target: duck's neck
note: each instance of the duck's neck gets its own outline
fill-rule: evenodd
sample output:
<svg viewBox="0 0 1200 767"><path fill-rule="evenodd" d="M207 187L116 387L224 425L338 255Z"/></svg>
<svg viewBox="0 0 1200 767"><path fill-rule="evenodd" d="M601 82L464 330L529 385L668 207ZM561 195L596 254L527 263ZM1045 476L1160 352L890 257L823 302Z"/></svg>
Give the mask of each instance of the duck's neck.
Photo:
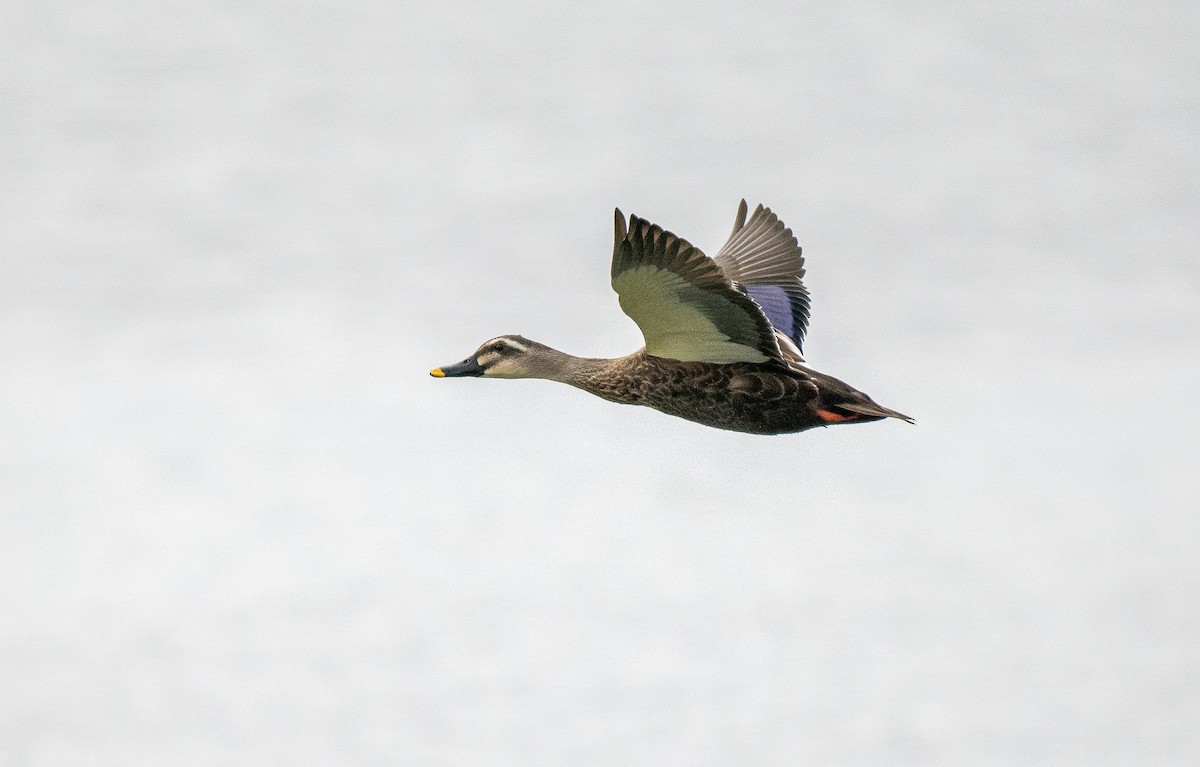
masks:
<svg viewBox="0 0 1200 767"><path fill-rule="evenodd" d="M535 372L536 377L552 380L579 388L601 397L609 398L612 382L623 364L630 357L613 359L576 357L547 347L541 358Z"/></svg>

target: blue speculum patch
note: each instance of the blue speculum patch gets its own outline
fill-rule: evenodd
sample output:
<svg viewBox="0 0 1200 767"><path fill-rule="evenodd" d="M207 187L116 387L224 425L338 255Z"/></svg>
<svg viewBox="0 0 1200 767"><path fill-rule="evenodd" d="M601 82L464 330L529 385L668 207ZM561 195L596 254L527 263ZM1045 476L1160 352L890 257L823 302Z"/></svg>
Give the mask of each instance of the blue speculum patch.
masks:
<svg viewBox="0 0 1200 767"><path fill-rule="evenodd" d="M795 319L792 310L791 302L787 293L782 287L771 285L753 285L744 287L747 293L762 309L767 318L774 327L790 336L793 336L793 326Z"/></svg>

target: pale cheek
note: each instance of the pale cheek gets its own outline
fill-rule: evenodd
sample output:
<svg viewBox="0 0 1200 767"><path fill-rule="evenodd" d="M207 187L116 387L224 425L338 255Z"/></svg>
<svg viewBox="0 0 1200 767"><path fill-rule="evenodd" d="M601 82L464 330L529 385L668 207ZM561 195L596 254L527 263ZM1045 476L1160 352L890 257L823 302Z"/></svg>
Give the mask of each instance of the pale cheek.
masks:
<svg viewBox="0 0 1200 767"><path fill-rule="evenodd" d="M522 366L518 361L511 359L496 359L493 364L486 365L484 374L486 377L501 378L524 378L529 376Z"/></svg>

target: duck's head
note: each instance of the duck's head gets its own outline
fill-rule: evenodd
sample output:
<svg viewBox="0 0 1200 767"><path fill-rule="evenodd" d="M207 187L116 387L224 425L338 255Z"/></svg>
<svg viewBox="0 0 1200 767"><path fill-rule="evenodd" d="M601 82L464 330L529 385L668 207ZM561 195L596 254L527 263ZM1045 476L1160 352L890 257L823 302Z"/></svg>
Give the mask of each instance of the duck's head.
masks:
<svg viewBox="0 0 1200 767"><path fill-rule="evenodd" d="M471 356L461 362L436 368L430 371L430 375L437 378L479 376L498 378L537 378L546 377L555 360L562 353L518 335L507 335L491 339L479 347Z"/></svg>

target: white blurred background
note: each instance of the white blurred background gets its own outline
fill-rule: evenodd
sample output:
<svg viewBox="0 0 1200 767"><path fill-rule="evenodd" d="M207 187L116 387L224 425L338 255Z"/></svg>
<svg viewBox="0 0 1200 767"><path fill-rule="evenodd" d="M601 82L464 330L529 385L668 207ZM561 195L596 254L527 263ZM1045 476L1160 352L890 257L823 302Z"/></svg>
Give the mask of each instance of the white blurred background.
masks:
<svg viewBox="0 0 1200 767"><path fill-rule="evenodd" d="M642 3L16 2L0 25L0 765L1177 765L1200 763L1200 414L1200 148L1200 6L1190 2ZM766 438L719 432L545 382L436 381L426 374L500 333L520 333L578 355L619 356L641 344L607 284L614 205L646 217L715 253L743 196L775 208L804 244L814 302L808 360L916 419Z"/></svg>

